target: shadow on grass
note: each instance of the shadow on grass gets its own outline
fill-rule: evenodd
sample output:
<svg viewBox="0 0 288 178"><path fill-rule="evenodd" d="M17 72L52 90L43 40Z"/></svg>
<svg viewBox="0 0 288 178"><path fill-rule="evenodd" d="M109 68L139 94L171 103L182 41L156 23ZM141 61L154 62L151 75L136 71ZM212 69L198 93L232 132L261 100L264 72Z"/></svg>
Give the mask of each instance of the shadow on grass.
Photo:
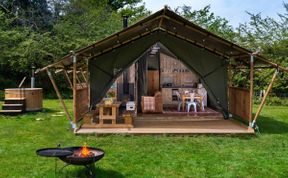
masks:
<svg viewBox="0 0 288 178"><path fill-rule="evenodd" d="M37 114L38 112L43 113L55 113L59 112L59 110L48 108L44 108L40 111L36 112L30 112L33 113Z"/></svg>
<svg viewBox="0 0 288 178"><path fill-rule="evenodd" d="M261 133L276 134L283 134L288 133L288 123L276 120L269 117L260 116L257 121L257 125L259 126L260 130Z"/></svg>
<svg viewBox="0 0 288 178"><path fill-rule="evenodd" d="M86 168L81 166L82 167L72 172L66 172L65 178L66 177L72 178L71 177L71 176L76 178L80 177L87 178L105 178L109 177L118 178L122 178L126 177L122 174L118 172L113 170L109 170L103 169L96 167L93 168L94 176L91 176ZM71 175L72 174L74 175Z"/></svg>

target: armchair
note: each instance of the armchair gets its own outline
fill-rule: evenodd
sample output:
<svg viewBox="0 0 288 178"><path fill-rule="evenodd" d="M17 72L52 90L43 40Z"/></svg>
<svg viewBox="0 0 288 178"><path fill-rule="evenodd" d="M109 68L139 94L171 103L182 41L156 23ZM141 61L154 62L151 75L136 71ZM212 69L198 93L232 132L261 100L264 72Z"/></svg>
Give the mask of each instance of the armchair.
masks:
<svg viewBox="0 0 288 178"><path fill-rule="evenodd" d="M142 96L141 99L141 105L142 113L162 113L163 111L163 104L162 95L160 91L157 92L153 95L155 96Z"/></svg>

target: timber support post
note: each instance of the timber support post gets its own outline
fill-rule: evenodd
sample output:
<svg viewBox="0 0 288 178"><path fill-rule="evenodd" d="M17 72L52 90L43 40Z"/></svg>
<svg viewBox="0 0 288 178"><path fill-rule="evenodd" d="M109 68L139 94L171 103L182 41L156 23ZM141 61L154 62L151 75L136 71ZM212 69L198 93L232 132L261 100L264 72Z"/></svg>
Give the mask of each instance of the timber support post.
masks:
<svg viewBox="0 0 288 178"><path fill-rule="evenodd" d="M266 101L266 99L268 95L272 88L274 82L278 73L278 69L275 70L277 71L275 71L270 83L267 89L263 98L262 99L258 109L256 113L252 123L251 124L252 127L254 127L256 123L256 121L261 112Z"/></svg>
<svg viewBox="0 0 288 178"><path fill-rule="evenodd" d="M61 95L54 79L52 74L49 70L49 68L46 68L46 71L48 76L50 80L57 95L58 99L59 99L61 104L63 108L67 118L69 121L71 125L72 129L74 129L77 127L73 124L71 116L68 111L66 106Z"/></svg>
<svg viewBox="0 0 288 178"><path fill-rule="evenodd" d="M73 104L74 120L74 124L76 123L77 117L76 119L77 113L76 114L77 110L77 58L74 51L69 52L71 53L71 55L73 63Z"/></svg>
<svg viewBox="0 0 288 178"><path fill-rule="evenodd" d="M251 54L250 57L250 89L249 100L250 98L249 107L249 126L252 127L252 123L253 111L253 96L254 92L253 94L254 85L253 87L254 83L254 57L253 55L255 54Z"/></svg>
<svg viewBox="0 0 288 178"><path fill-rule="evenodd" d="M227 72L228 78L228 83L227 81L228 85L227 89L228 103L228 112L230 113L230 108L231 110L230 106L231 102L230 104L231 98L230 92L232 85L232 69L231 62L231 58L229 58L228 62L227 60L228 64ZM229 115L228 117L230 117L230 114Z"/></svg>

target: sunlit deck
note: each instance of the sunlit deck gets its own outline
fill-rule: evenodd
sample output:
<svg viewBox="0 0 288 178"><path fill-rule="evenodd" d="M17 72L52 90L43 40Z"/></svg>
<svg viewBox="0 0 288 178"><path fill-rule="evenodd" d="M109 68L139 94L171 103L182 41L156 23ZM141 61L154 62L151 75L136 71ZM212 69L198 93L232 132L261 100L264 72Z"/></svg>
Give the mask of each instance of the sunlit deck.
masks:
<svg viewBox="0 0 288 178"><path fill-rule="evenodd" d="M94 128L90 126L83 124L82 127L75 132L77 134L125 134L140 135L146 134L159 135L163 134L165 135L169 134L174 135L183 135L206 134L254 134L253 129L250 129L245 125L235 120L225 120L219 117L187 117L183 116L175 117L165 117L165 119L157 116L153 117L142 117L135 118L134 124L134 128Z"/></svg>

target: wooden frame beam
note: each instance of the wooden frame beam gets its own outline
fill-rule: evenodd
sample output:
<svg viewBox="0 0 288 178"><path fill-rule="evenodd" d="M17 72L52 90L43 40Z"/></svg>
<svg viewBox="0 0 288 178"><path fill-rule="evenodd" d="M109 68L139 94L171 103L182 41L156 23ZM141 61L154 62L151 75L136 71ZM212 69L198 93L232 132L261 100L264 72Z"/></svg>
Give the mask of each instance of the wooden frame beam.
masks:
<svg viewBox="0 0 288 178"><path fill-rule="evenodd" d="M193 26L187 24L192 23L186 19L183 18L183 21L185 21L188 23L182 22L177 21L179 20L173 19L165 15L162 15L163 17L172 21L180 25L184 26L189 29L201 34L202 35L206 37L211 38L214 40L218 41L218 42L228 46L232 48L247 54L249 55L249 51L228 41L228 40L223 39L215 35L208 31L203 29L198 29L201 28L193 24Z"/></svg>
<svg viewBox="0 0 288 178"><path fill-rule="evenodd" d="M73 124L71 116L67 109L65 102L64 102L62 97L57 86L52 74L49 69L50 68L46 68L46 71L49 78L52 84L54 89L61 104L63 108L67 118L69 121L71 125L72 129L75 129L75 125Z"/></svg>
<svg viewBox="0 0 288 178"><path fill-rule="evenodd" d="M73 90L73 85L69 76L66 70L62 70L69 84L71 89Z"/></svg>
<svg viewBox="0 0 288 178"><path fill-rule="evenodd" d="M82 82L79 77L77 73L77 70L76 73L76 80L77 80L76 84L77 86L77 81L80 85L82 89L83 87Z"/></svg>
<svg viewBox="0 0 288 178"><path fill-rule="evenodd" d="M254 66L254 69L271 69L276 67L270 66L256 66L258 67ZM241 69L246 70L250 70L250 66L249 68L247 67L243 67L239 66L241 67L233 67L230 69L237 70L243 70Z"/></svg>
<svg viewBox="0 0 288 178"><path fill-rule="evenodd" d="M186 19L182 17L177 17L173 12L168 10L169 9L164 8L164 10L159 11L146 19L138 22L119 32L113 34L93 44L79 50L75 53L78 57L83 56L84 58L79 58L78 60L80 63L86 57L91 58L91 56L97 56L103 54L120 46L126 43L124 42L120 42L117 44L114 42L119 40L119 37L131 32L132 31L137 33L133 38L125 41L135 40L138 38L143 36L143 34L163 29L167 31L167 26L165 29L162 27L165 21L168 20L176 25L184 27L195 32L200 35L205 39L209 38L210 39L224 45L228 48L234 51L235 50L238 54L240 58L243 55L250 55L251 51L248 50L231 42L220 37L192 23ZM69 55L64 56L61 60L53 64L47 66L37 71L36 73L43 71L47 68L53 67L58 68L64 67L63 60L70 60L72 54L67 54ZM288 72L288 68L280 66L274 63L259 55L255 55L255 58L260 61L261 61L281 70ZM105 49L99 52L94 52L96 48L104 43L111 43L112 48ZM216 53L220 52L224 55L230 57L236 57L227 54L226 51L218 50ZM194 42L194 44L200 46L206 46L203 44ZM193 42L193 39L189 39L185 37L186 41ZM210 46L210 53L211 52L216 52L211 48L215 48ZM175 32L175 28L173 32L173 30L170 31L173 33ZM209 49L206 47L205 49Z"/></svg>
<svg viewBox="0 0 288 178"><path fill-rule="evenodd" d="M19 85L18 84L18 88L21 88L26 79L26 75L21 81Z"/></svg>
<svg viewBox="0 0 288 178"><path fill-rule="evenodd" d="M264 95L263 99L262 99L257 111L255 115L253 120L252 125L254 128L257 119L261 112L266 101L266 99L269 93L272 88L274 82L278 73L278 69L276 69L269 85L267 89L265 94Z"/></svg>
<svg viewBox="0 0 288 178"><path fill-rule="evenodd" d="M208 48L207 46L202 45L202 44L197 42L184 37L185 36L182 36L168 30L161 28L160 29L160 30L169 34L176 37L186 41L190 43L191 44L192 44L201 48L203 48L212 53L218 56L223 57L227 59L230 57L228 56L224 56L226 55L220 52L215 49Z"/></svg>
<svg viewBox="0 0 288 178"><path fill-rule="evenodd" d="M83 72L82 67L80 71L80 72L85 82L87 83L87 79Z"/></svg>

